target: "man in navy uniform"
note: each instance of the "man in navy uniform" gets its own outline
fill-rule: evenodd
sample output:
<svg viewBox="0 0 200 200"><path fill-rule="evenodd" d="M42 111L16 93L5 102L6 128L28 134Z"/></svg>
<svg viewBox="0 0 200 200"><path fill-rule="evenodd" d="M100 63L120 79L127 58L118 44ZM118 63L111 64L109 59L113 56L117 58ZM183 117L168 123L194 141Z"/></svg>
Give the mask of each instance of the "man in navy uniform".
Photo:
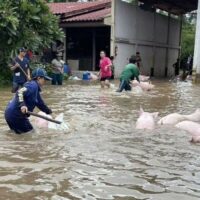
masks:
<svg viewBox="0 0 200 200"><path fill-rule="evenodd" d="M27 113L29 111L33 111L35 107L38 107L39 109L47 114L51 114L52 112L50 108L45 104L40 95L41 89L41 87L45 84L45 80L51 80L51 78L47 76L46 72L44 69L38 68L32 72L32 81L26 82L22 88L17 91L14 97L9 103L5 111L5 118L7 123L11 130L18 134L25 133L30 131L34 129L33 128L28 118L29 117Z"/></svg>
<svg viewBox="0 0 200 200"><path fill-rule="evenodd" d="M12 72L13 70L13 83L12 92L14 93L21 87L23 87L24 83L31 79L30 74L29 62L27 58L25 57L26 53L26 52L25 48L20 48L19 50L19 54L15 59L14 58L11 67Z"/></svg>

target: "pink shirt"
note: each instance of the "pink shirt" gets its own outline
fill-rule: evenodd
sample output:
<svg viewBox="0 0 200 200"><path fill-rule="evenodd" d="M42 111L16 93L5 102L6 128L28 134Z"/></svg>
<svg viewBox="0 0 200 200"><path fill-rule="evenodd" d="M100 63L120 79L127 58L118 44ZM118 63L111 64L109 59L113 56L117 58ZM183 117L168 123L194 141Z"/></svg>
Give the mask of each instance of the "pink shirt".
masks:
<svg viewBox="0 0 200 200"><path fill-rule="evenodd" d="M112 65L111 60L107 57L105 57L101 59L100 62L100 66L101 78L110 77L112 76L111 65Z"/></svg>

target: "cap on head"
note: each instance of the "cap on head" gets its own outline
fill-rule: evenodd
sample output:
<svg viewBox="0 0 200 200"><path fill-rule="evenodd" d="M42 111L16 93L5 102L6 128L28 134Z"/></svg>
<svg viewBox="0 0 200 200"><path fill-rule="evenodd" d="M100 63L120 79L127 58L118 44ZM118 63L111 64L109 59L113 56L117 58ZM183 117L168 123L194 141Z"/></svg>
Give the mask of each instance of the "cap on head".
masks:
<svg viewBox="0 0 200 200"><path fill-rule="evenodd" d="M35 69L32 73L32 78L35 79L39 77L44 77L45 80L52 80L48 75L47 77L47 73L44 69L40 68Z"/></svg>
<svg viewBox="0 0 200 200"><path fill-rule="evenodd" d="M26 52L26 49L24 47L20 47L22 48L19 48L19 52Z"/></svg>

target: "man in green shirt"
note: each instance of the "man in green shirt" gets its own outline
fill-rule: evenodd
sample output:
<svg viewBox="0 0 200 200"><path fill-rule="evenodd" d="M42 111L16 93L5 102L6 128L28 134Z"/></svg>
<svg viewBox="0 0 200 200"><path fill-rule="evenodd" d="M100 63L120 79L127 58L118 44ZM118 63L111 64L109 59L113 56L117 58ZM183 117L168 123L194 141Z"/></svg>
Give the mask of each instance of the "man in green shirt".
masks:
<svg viewBox="0 0 200 200"><path fill-rule="evenodd" d="M118 89L117 92L122 92L123 90L128 91L130 91L131 90L130 81L135 79L135 77L137 81L140 82L139 77L139 70L137 66L135 65L136 61L136 57L134 56L132 56L129 60L129 64L127 65L126 66L122 72L120 78L120 84Z"/></svg>

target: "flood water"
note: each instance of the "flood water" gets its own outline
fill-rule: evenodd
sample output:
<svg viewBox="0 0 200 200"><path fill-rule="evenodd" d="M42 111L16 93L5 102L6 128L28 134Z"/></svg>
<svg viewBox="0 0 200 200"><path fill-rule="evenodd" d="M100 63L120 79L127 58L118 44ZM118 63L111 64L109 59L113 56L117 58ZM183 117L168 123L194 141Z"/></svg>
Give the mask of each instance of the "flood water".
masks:
<svg viewBox="0 0 200 200"><path fill-rule="evenodd" d="M5 106L11 97L10 89L1 89L0 98L0 125L1 129L0 144L0 199L5 200L64 200L71 199L102 200L106 199L125 200L200 200L200 145L190 143L190 135L171 126L156 127L155 131L147 131L135 130L135 125L140 105L148 112L159 112L159 118L169 113L178 112L187 114L192 112L199 107L200 86L188 82L178 83L170 83L166 81L153 81L156 86L153 91L141 93L137 90L130 93L115 94L114 89L106 90L101 90L99 85L91 84L66 83L61 87L45 86L43 93L44 98L55 114L65 112L65 119L70 125L70 132L59 132L40 130L33 134L15 135L10 132L4 120L3 114Z"/></svg>

